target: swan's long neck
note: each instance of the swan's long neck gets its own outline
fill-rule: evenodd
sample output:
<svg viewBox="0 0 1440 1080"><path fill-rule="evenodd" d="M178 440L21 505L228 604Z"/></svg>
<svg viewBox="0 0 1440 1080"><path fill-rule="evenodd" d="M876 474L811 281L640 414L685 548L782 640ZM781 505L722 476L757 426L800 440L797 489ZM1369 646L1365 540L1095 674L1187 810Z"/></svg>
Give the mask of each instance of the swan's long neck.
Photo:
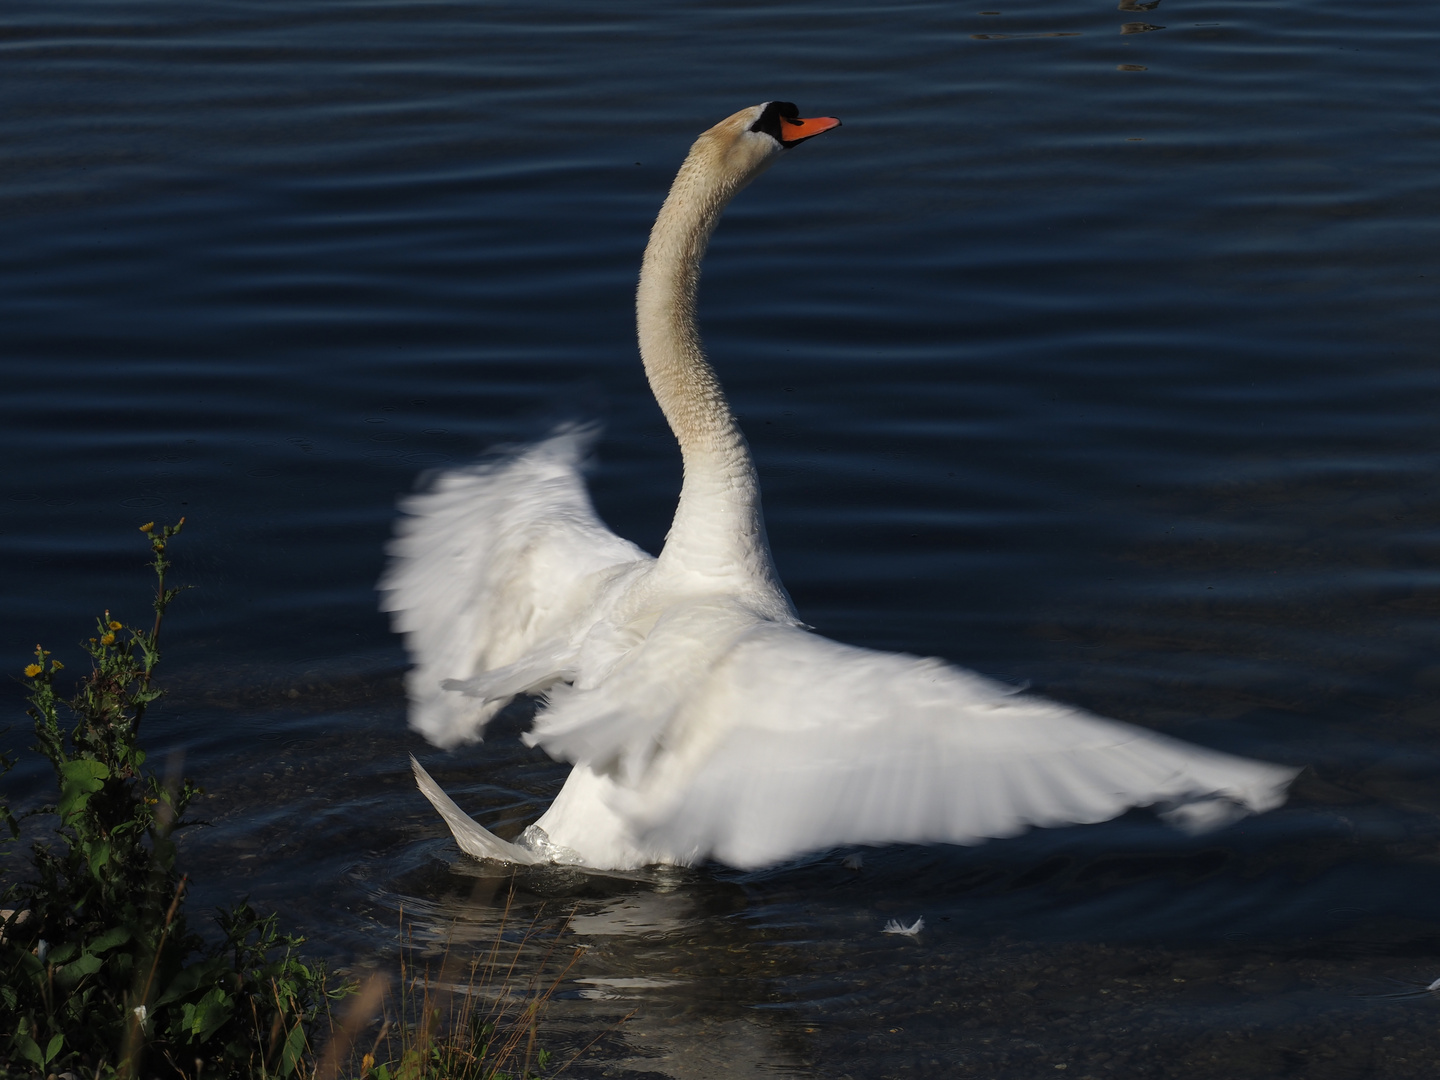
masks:
<svg viewBox="0 0 1440 1080"><path fill-rule="evenodd" d="M640 349L649 384L683 452L684 478L679 505L661 557L661 567L722 588L749 583L782 596L766 542L758 482L747 445L716 376L704 354L694 316L700 265L710 236L726 205L753 175L728 176L716 164L724 159L702 140L688 155L654 224L644 258L637 296L637 324Z"/></svg>

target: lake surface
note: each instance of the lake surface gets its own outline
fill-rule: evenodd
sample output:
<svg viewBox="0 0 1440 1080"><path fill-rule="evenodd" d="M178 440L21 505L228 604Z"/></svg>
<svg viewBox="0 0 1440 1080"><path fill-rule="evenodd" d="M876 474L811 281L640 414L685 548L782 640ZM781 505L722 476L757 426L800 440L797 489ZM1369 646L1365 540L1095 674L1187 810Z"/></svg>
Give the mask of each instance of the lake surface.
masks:
<svg viewBox="0 0 1440 1080"><path fill-rule="evenodd" d="M101 608L138 620L147 607L141 522L187 517L175 578L192 585L167 626L169 703L149 733L153 761L182 753L213 825L185 841L198 910L244 892L308 932L313 950L353 969L393 970L400 925L424 952L486 948L514 887L509 925L588 948L560 990L548 1039L563 1056L607 1031L573 1074L638 1076L1428 1078L1440 1048L1440 856L1440 372L1440 73L1440 6L1251 0L857 3L48 2L0 11L0 468L0 656L17 675L37 640L71 663ZM535 868L515 875L463 858L408 776L410 751L482 822L509 836L544 810L566 771L522 746L523 704L480 746L445 755L405 730L402 649L374 604L396 500L425 475L580 414L608 422L593 486L599 512L618 533L657 551L679 488L679 458L635 357L630 303L647 228L692 138L738 108L777 97L846 125L796 152L736 201L714 241L701 294L702 330L759 462L774 557L803 618L835 639L949 659L1071 703L1213 747L1307 768L1285 809L1196 840L1145 814L983 846L828 852L756 875L709 867L621 876ZM44 791L32 762L6 780L22 801ZM8 685L12 745L26 744L18 683ZM881 934L887 920L922 917L918 938Z"/></svg>

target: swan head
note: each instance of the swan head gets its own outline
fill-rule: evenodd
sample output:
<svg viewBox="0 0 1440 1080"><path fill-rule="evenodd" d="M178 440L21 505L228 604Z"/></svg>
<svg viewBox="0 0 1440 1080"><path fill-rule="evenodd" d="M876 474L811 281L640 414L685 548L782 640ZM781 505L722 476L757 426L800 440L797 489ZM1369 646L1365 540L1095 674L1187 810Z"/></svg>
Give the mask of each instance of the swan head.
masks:
<svg viewBox="0 0 1440 1080"><path fill-rule="evenodd" d="M833 117L801 118L797 107L791 102L771 101L740 110L703 133L692 148L692 156L698 156L714 175L728 179L736 190L746 185L767 168L786 150L840 125L840 120Z"/></svg>
<svg viewBox="0 0 1440 1080"><path fill-rule="evenodd" d="M748 134L769 136L778 149L770 148L771 155L779 150L792 148L800 143L841 125L841 121L834 117L800 118L797 106L791 102L772 101L738 112L731 120L741 118Z"/></svg>

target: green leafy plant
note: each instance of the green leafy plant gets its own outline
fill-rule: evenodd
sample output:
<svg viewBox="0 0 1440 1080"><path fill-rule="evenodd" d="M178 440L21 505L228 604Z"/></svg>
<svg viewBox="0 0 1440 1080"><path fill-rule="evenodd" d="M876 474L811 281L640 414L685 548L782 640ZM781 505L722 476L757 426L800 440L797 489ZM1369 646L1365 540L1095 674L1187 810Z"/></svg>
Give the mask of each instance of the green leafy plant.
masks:
<svg viewBox="0 0 1440 1080"><path fill-rule="evenodd" d="M65 666L40 645L25 672L37 751L54 769L56 802L22 816L53 815L58 821L54 841L31 844L27 879L16 882L14 841L22 823L0 799L7 880L0 920L0 1072L43 1076L66 1069L125 1078L173 1075L290 1077L309 1070L312 1029L333 996L322 969L303 963L296 951L301 942L243 903L218 914L219 942L209 945L189 927L184 909L187 881L177 870L174 836L199 788L177 774L163 780L148 768L138 738L148 710L163 694L153 682L164 616L180 590L167 584L168 548L184 524L145 527L156 581L153 624L128 627L106 610L84 648L92 664L68 699L56 687ZM14 764L0 756L0 775Z"/></svg>

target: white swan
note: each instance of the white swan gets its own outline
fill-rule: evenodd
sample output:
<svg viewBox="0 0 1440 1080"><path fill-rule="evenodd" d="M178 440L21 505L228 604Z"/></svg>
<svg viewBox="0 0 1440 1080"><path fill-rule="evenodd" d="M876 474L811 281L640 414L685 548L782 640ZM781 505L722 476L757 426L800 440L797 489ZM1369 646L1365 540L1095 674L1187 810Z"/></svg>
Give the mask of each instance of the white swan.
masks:
<svg viewBox="0 0 1440 1080"><path fill-rule="evenodd" d="M408 498L381 590L414 663L408 678L411 725L442 748L479 739L487 721L517 693L543 694L545 702L525 740L575 766L551 808L513 844L498 839L463 813L415 762L419 787L445 818L464 852L519 863L557 861L611 870L712 858L746 869L834 845L897 842L974 843L1040 826L1103 821L1138 805L1160 805L1182 826L1206 826L1280 805L1295 771L1213 752L1029 695L938 661L837 644L806 631L777 576L766 541L756 472L742 434L700 345L693 312L700 262L715 224L732 197L790 147L839 125L834 118L800 119L793 104L775 101L742 110L700 135L683 164L650 234L637 294L638 344L650 385L681 447L685 478L673 524L658 559L613 534L597 519L581 476L593 430L571 427L502 458L442 475L428 492Z"/></svg>

